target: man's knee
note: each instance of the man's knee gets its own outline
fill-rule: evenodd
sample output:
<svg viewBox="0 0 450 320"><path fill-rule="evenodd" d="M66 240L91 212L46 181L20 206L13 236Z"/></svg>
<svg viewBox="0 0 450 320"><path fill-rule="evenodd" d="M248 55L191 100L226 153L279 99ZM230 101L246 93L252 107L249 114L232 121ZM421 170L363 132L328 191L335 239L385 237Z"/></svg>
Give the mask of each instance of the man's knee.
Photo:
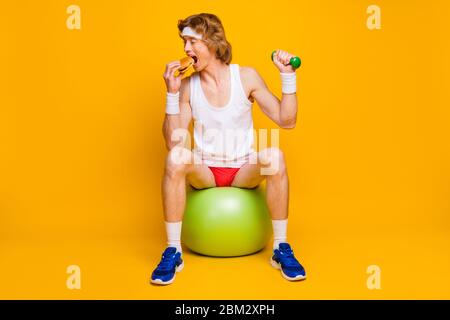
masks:
<svg viewBox="0 0 450 320"><path fill-rule="evenodd" d="M185 148L179 147L175 147L170 150L166 159L165 174L169 176L174 177L187 174L190 167L192 163L193 156L191 151Z"/></svg>
<svg viewBox="0 0 450 320"><path fill-rule="evenodd" d="M286 167L285 158L283 153L280 149L275 147L271 147L263 150L259 152L258 156L261 167L261 174L269 176L277 175L281 175L286 173Z"/></svg>

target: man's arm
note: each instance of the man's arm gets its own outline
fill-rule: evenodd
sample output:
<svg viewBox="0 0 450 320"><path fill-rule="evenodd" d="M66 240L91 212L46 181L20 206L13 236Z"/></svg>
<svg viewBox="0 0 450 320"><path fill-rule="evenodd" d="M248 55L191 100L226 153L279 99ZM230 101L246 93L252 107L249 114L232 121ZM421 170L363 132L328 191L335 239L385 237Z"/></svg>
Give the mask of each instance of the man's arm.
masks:
<svg viewBox="0 0 450 320"><path fill-rule="evenodd" d="M257 102L264 114L265 114L281 128L290 129L295 127L297 118L297 99L296 94L282 94L282 98L281 100L270 91L263 79L255 69L250 67L243 67L242 72L245 81L250 89L250 94Z"/></svg>
<svg viewBox="0 0 450 320"><path fill-rule="evenodd" d="M187 145L185 139L189 139L188 130L189 125L191 121L192 117L191 109L189 101L189 78L184 78L181 82L179 104L180 109L180 113L172 115L166 113L163 125L163 133L167 149L170 150L174 147L181 144L183 146ZM178 129L184 129L182 130L176 130ZM176 131L174 135L175 129ZM190 139L189 144L190 146Z"/></svg>

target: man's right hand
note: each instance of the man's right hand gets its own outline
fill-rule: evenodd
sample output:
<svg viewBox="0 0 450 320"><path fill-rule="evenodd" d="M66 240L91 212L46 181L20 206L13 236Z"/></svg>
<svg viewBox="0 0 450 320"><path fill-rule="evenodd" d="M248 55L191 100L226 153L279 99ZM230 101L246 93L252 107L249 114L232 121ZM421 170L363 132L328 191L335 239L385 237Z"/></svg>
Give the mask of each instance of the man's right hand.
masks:
<svg viewBox="0 0 450 320"><path fill-rule="evenodd" d="M180 90L181 84L181 76L175 77L174 73L181 65L179 60L168 63L166 66L166 70L163 76L166 83L167 88L167 92L172 93L176 93Z"/></svg>

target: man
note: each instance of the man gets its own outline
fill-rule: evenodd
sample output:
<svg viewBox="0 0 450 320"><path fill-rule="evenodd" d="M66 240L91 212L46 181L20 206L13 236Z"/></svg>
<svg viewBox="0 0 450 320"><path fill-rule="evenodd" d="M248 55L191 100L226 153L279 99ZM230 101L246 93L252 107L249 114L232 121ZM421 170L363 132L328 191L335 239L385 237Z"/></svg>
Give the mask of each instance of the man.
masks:
<svg viewBox="0 0 450 320"><path fill-rule="evenodd" d="M186 199L186 182L198 189L226 186L254 188L266 178L266 199L272 220L274 236L272 265L281 271L283 277L291 281L305 279L305 270L295 257L287 239L288 199L288 177L283 153L277 148L267 148L256 153L253 149L253 138L252 103L256 101L264 113L280 127L286 129L295 128L297 113L296 82L295 70L288 64L292 54L277 49L272 62L280 71L282 83L282 101L270 92L260 75L252 67L240 67L236 64L230 64L232 56L231 46L226 39L224 29L218 16L203 13L178 21L179 36L184 40L184 49L187 55L194 58L194 73L189 77L183 78L174 74L180 67L180 61L167 63L164 77L167 88L166 114L163 129L168 153L162 185L163 205L168 247L164 251L160 262L152 274L151 282L157 284L169 284L173 282L176 273L183 268L182 250L180 242L182 221ZM194 137L195 147L193 151L179 146L174 136L178 136L180 130L187 130L194 119ZM226 131L236 131L249 133L240 135L238 143L227 144L228 148L224 148L218 139ZM205 132L214 132L215 138L211 139Z"/></svg>

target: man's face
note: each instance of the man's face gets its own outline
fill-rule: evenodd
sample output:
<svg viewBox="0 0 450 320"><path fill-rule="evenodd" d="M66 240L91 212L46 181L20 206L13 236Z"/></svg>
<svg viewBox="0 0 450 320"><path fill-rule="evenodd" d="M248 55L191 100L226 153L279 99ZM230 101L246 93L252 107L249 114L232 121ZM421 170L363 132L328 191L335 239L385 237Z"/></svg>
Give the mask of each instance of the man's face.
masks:
<svg viewBox="0 0 450 320"><path fill-rule="evenodd" d="M214 55L209 49L204 41L188 36L183 36L184 46L184 50L188 56L194 56L197 58L197 62L193 66L195 71L200 71L204 69L208 64L211 59L214 58Z"/></svg>

